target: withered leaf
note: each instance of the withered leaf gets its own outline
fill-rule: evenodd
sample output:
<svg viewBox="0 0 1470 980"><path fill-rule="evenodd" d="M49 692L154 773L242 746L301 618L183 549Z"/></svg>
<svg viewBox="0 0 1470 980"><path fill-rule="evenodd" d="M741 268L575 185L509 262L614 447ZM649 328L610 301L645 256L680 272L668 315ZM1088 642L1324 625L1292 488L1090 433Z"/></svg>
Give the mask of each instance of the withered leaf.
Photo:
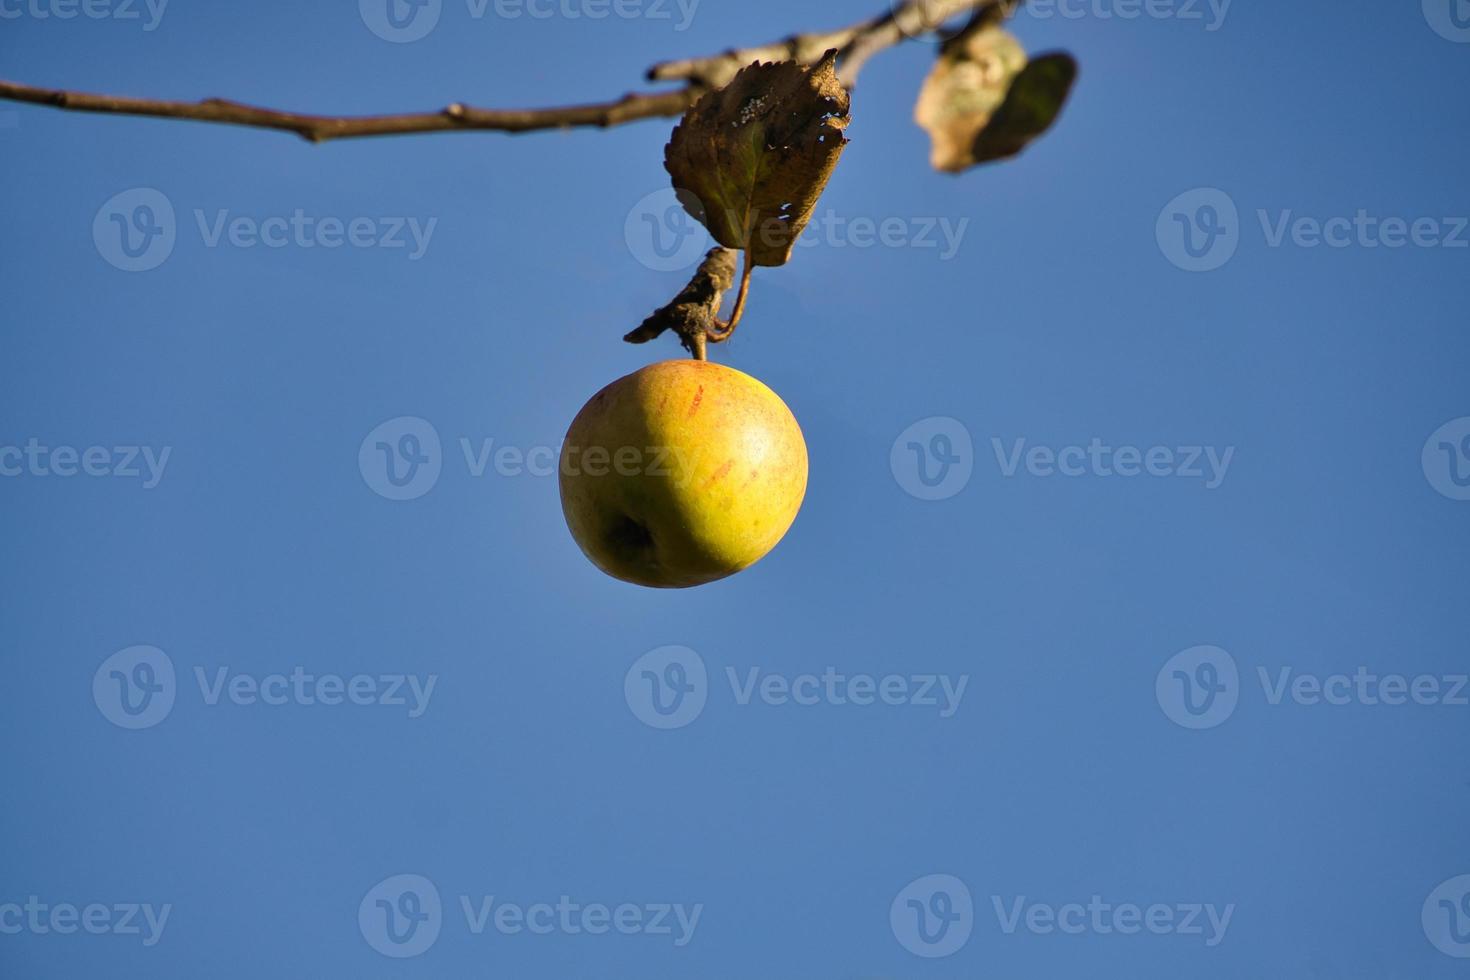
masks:
<svg viewBox="0 0 1470 980"><path fill-rule="evenodd" d="M808 67L793 62L757 63L742 69L726 87L706 94L691 108L673 132L665 153L665 164L677 191L692 193L703 207L685 208L705 224L715 241L731 249L747 249L753 265L778 266L786 262L844 148L850 101L835 72L835 51L830 51L818 64Z"/></svg>
<svg viewBox="0 0 1470 980"><path fill-rule="evenodd" d="M1009 33L993 25L958 39L945 47L920 92L914 119L931 134L931 163L937 170L958 173L978 164L1013 157L1052 126L1066 100L1077 74L1077 64L1069 54L1051 53L1029 61L1022 47Z"/></svg>

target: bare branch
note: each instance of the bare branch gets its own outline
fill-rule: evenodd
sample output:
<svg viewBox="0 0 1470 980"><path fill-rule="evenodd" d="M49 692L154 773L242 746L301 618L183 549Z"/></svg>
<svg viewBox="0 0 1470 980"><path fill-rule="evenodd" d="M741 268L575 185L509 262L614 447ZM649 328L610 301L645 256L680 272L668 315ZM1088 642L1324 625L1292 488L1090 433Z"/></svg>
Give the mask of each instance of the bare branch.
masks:
<svg viewBox="0 0 1470 980"><path fill-rule="evenodd" d="M1022 0L914 0L895 8L889 16L881 18L868 29L856 35L841 53L840 70L846 86L853 87L860 71L874 55L903 41L936 31L946 22L968 12L974 20L984 16L993 16L1002 20L1014 12Z"/></svg>
<svg viewBox="0 0 1470 980"><path fill-rule="evenodd" d="M712 88L722 88L742 68L757 61L778 61L793 60L803 64L815 63L829 50L846 48L857 34L871 26L872 21L833 32L797 35L780 42L748 48L729 50L718 55L660 63L648 70L647 76L650 81L691 80Z"/></svg>
<svg viewBox="0 0 1470 980"><path fill-rule="evenodd" d="M585 126L607 127L641 119L681 115L698 97L699 91L695 86L671 92L648 94L630 94L615 102L558 108L515 110L483 109L456 103L436 112L355 117L334 117L283 112L214 98L200 102L176 102L43 89L0 80L0 99L46 105L74 111L182 119L274 129L291 132L313 142L344 138L451 131L493 131L517 132Z"/></svg>
<svg viewBox="0 0 1470 980"><path fill-rule="evenodd" d="M796 35L775 43L727 51L717 55L662 63L650 69L647 76L652 81L690 80L711 88L722 88L742 68L755 61L794 60L803 64L816 63L828 49L837 49L843 82L851 88L859 70L872 56L885 49L935 31L944 23L963 14L995 9L1011 11L1019 0L908 0L881 15L835 31Z"/></svg>
<svg viewBox="0 0 1470 980"><path fill-rule="evenodd" d="M179 119L264 128L294 133L312 142L346 138L454 131L497 131L514 133L576 127L607 127L650 118L680 116L708 89L722 87L742 68L755 61L795 60L808 65L817 62L829 49L838 48L844 83L851 86L859 70L874 54L908 39L928 33L952 17L996 9L1008 13L1020 0L907 0L886 14L835 31L798 35L772 44L730 51L715 56L662 63L648 71L650 81L683 80L686 87L659 93L631 93L616 101L542 109L488 109L458 103L430 112L343 117L288 112L219 99L196 102L170 101L49 89L0 80L0 99L82 112Z"/></svg>

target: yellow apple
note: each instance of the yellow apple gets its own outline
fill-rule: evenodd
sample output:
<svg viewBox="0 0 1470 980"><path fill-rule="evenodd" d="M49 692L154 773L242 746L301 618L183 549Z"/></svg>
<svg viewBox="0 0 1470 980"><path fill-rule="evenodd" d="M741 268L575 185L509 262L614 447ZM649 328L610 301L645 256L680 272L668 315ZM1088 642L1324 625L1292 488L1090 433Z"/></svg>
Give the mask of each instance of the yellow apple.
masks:
<svg viewBox="0 0 1470 980"><path fill-rule="evenodd" d="M805 494L808 471L806 447L797 422L784 402L762 382L724 365L690 359L654 363L607 386L582 408L568 431L560 462L560 497L571 534L592 563L615 578L649 587L686 588L725 578L754 564L778 543L794 521Z"/></svg>

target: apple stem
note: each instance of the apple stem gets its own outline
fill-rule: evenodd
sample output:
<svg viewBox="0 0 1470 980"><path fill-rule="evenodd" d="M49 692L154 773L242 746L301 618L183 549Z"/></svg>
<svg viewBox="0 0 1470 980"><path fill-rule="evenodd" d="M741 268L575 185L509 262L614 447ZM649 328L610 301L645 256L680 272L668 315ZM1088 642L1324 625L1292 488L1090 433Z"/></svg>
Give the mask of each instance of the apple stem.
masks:
<svg viewBox="0 0 1470 980"><path fill-rule="evenodd" d="M727 341L734 332L742 318L752 278L753 266L750 252L747 248L744 254L741 280L729 321L716 320L714 328L708 332L708 338L711 342L720 343Z"/></svg>

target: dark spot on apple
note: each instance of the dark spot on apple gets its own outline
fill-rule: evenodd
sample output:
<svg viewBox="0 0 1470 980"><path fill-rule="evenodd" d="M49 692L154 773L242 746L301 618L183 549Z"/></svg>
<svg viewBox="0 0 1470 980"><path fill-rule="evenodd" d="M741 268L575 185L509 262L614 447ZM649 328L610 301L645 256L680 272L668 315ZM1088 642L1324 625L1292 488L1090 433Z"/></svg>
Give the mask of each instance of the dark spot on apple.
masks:
<svg viewBox="0 0 1470 980"><path fill-rule="evenodd" d="M606 540L611 550L624 560L642 557L653 550L653 536L646 526L625 515L620 515L609 528L606 535Z"/></svg>
<svg viewBox="0 0 1470 980"><path fill-rule="evenodd" d="M699 385L688 411L688 417L692 418L698 412L703 396L703 386Z"/></svg>

